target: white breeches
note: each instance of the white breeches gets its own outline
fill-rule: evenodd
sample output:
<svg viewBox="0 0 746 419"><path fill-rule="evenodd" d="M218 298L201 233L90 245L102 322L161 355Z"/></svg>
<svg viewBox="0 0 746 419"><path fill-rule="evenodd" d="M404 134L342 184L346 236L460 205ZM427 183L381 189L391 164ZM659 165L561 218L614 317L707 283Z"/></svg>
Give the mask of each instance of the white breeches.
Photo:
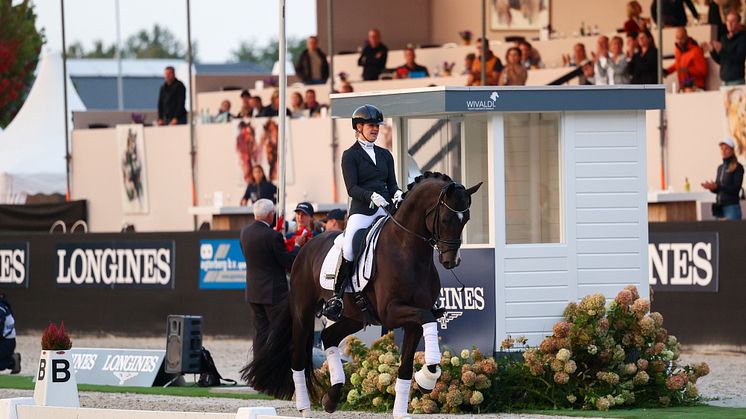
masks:
<svg viewBox="0 0 746 419"><path fill-rule="evenodd" d="M356 232L361 229L368 228L373 222L375 218L386 215L385 210L379 207L373 215L368 216L361 214L353 214L348 219L346 228L344 233L343 256L347 261L353 261L354 256L353 239Z"/></svg>

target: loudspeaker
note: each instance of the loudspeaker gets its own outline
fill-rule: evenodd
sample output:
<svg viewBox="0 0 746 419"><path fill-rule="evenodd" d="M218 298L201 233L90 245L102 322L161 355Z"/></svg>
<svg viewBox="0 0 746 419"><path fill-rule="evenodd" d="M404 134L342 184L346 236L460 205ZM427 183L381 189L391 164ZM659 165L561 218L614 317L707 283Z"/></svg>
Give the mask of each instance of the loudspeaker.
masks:
<svg viewBox="0 0 746 419"><path fill-rule="evenodd" d="M178 315L169 315L167 319L167 341L165 361L165 372L171 374L200 373L202 369L201 362L202 336L202 316Z"/></svg>

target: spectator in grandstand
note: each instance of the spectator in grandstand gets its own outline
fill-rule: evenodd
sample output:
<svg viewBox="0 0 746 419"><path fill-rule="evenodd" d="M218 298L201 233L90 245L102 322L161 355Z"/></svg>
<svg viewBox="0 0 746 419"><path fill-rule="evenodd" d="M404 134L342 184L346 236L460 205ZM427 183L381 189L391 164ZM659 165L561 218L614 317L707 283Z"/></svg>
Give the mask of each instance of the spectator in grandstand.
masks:
<svg viewBox="0 0 746 419"><path fill-rule="evenodd" d="M318 38L315 36L309 36L307 39L307 47L300 55L295 65L295 69L296 73L305 84L324 84L328 80L329 74L329 64L326 56L318 46Z"/></svg>
<svg viewBox="0 0 746 419"><path fill-rule="evenodd" d="M627 34L625 38L625 48L624 52L628 63L636 53L639 52L639 45L637 41L638 35L634 35Z"/></svg>
<svg viewBox="0 0 746 419"><path fill-rule="evenodd" d="M489 40L485 39L486 44L485 65L485 85L498 85L500 74L503 69L503 65L501 61L492 51L489 46ZM472 71L467 80L467 85L481 85L481 68L482 38L479 38L476 43L477 55L472 67Z"/></svg>
<svg viewBox="0 0 746 419"><path fill-rule="evenodd" d="M699 20L699 15L692 1L693 0L661 0L661 13L664 27L673 27L686 26L688 21L684 7L685 5L690 11L695 20ZM651 15L654 21L657 23L657 8L658 0L653 0L651 7Z"/></svg>
<svg viewBox="0 0 746 419"><path fill-rule="evenodd" d="M742 14L742 6L743 0L705 0L705 3L709 5L707 23L717 27L717 34L715 39L719 39L727 34L727 29L724 22L727 20L727 16L731 11L736 13L736 15L741 16Z"/></svg>
<svg viewBox="0 0 746 419"><path fill-rule="evenodd" d="M523 66L527 69L536 69L541 68L544 66L542 62L540 53L528 42L524 40L517 43L517 47L518 47L521 53L521 62Z"/></svg>
<svg viewBox="0 0 746 419"><path fill-rule="evenodd" d="M613 84L613 78L614 76L609 56L609 37L601 35L597 41L597 51L593 54L594 62L594 77L593 84L598 85L608 85Z"/></svg>
<svg viewBox="0 0 746 419"><path fill-rule="evenodd" d="M164 71L164 82L159 91L158 106L158 116L157 125L169 125L186 124L187 120L187 112L185 108L186 93L186 89L183 83L175 78L175 71L173 66L167 66Z"/></svg>
<svg viewBox="0 0 746 419"><path fill-rule="evenodd" d="M345 80L340 83L340 86L339 93L351 93L354 91L353 87L350 82Z"/></svg>
<svg viewBox="0 0 746 419"><path fill-rule="evenodd" d="M316 100L316 94L315 90L311 89L307 89L305 93L305 105L304 103L305 108L308 112L308 115L311 117L319 116L322 105Z"/></svg>
<svg viewBox="0 0 746 419"><path fill-rule="evenodd" d="M242 206L255 203L258 199L267 199L275 203L277 198L277 187L267 180L263 167L257 164L252 169L252 176L251 180L248 184L244 194L240 202Z"/></svg>
<svg viewBox="0 0 746 419"><path fill-rule="evenodd" d="M404 50L405 64L397 68L394 77L398 79L405 78L416 78L429 77L428 69L424 66L420 65L415 62L415 52L413 48L409 47Z"/></svg>
<svg viewBox="0 0 746 419"><path fill-rule="evenodd" d="M732 220L740 220L742 216L740 205L739 194L741 190L743 181L744 170L743 166L739 163L735 154L735 141L731 138L727 138L719 143L723 163L718 167L715 181L706 181L700 184L702 187L716 194L716 202L713 206L713 216L717 218Z"/></svg>
<svg viewBox="0 0 746 419"><path fill-rule="evenodd" d="M704 89L708 70L707 63L702 50L696 41L688 36L687 30L683 27L676 28L675 62L665 70L666 75L676 72L678 76L679 87L681 91L691 91L697 89Z"/></svg>
<svg viewBox="0 0 746 419"><path fill-rule="evenodd" d="M563 66L576 67L580 66L588 59L585 46L583 43L578 43L573 46L573 53L571 57L569 54L563 54Z"/></svg>
<svg viewBox="0 0 746 419"><path fill-rule="evenodd" d="M735 11L731 11L726 17L726 22L727 34L721 37L719 41L712 41L711 45L703 44L705 51L709 51L711 56L720 66L720 78L723 84L727 86L744 84L744 62L746 59L746 35L743 30L740 17Z"/></svg>
<svg viewBox="0 0 746 419"><path fill-rule="evenodd" d="M388 49L381 41L381 33L379 29L374 28L369 30L368 35L368 39L364 47L358 60L358 66L363 66L363 80L378 80L380 75L386 67Z"/></svg>
<svg viewBox="0 0 746 419"><path fill-rule="evenodd" d="M307 240L314 236L313 218L314 212L313 206L308 202L300 202L295 209L295 215L296 231L286 234L285 245L289 251L295 246L303 246Z"/></svg>
<svg viewBox="0 0 746 419"><path fill-rule="evenodd" d="M259 199L252 206L255 221L242 229L240 235L240 242L243 255L246 262L246 278L245 299L249 303L254 315L255 333L253 344L253 353L257 354L266 342L269 332L270 323L287 308L288 281L286 277L301 246L308 239L302 238L296 242L296 246L289 251L286 248L281 234L271 228L275 215L275 205L268 199Z"/></svg>
<svg viewBox="0 0 746 419"><path fill-rule="evenodd" d="M228 122L234 117L230 114L231 102L228 100L222 100L218 113L215 118L215 122L222 123Z"/></svg>
<svg viewBox="0 0 746 419"><path fill-rule="evenodd" d="M339 209L333 209L327 213L326 217L322 218L320 221L323 225L325 231L344 231L345 225L346 211Z"/></svg>
<svg viewBox="0 0 746 419"><path fill-rule="evenodd" d="M468 53L465 57L464 62L464 69L461 74L462 75L467 75L471 73L474 62L476 58L476 54L472 53Z"/></svg>
<svg viewBox="0 0 746 419"><path fill-rule="evenodd" d="M609 60L608 64L612 72L612 84L616 85L629 83L629 79L626 72L628 61L626 56L623 51L623 42L622 38L618 36L615 36L611 39L609 49L610 49Z"/></svg>
<svg viewBox="0 0 746 419"><path fill-rule="evenodd" d="M0 336L0 370L9 369L11 374L18 374L21 370L21 354L15 352L16 344L16 335L15 322L11 306L7 299L6 294L0 291L0 333L3 333Z"/></svg>
<svg viewBox="0 0 746 419"><path fill-rule="evenodd" d="M271 101L269 105L263 108L259 116L268 117L275 117L279 115L279 90L274 90L271 97ZM290 116L292 112L286 108L286 114Z"/></svg>
<svg viewBox="0 0 746 419"><path fill-rule="evenodd" d="M241 108L237 115L238 118L248 118L252 117L254 107L251 100L251 96L248 90L243 90L240 96L242 101Z"/></svg>
<svg viewBox="0 0 746 419"><path fill-rule="evenodd" d="M627 69L630 79L630 84L656 84L658 81L658 53L652 35L649 31L645 30L638 35L638 42L640 49L632 58Z"/></svg>
<svg viewBox="0 0 746 419"><path fill-rule="evenodd" d="M292 93L291 98L291 116L294 118L298 118L303 117L307 115L304 104L303 97L298 91Z"/></svg>
<svg viewBox="0 0 746 419"><path fill-rule="evenodd" d="M521 60L522 55L520 49L516 47L510 47L506 53L506 64L499 78L499 85L525 85L527 80L528 72L526 68L522 65Z"/></svg>
<svg viewBox="0 0 746 419"><path fill-rule="evenodd" d="M629 35L637 36L641 31L648 28L650 24L650 19L644 18L641 17L642 11L642 7L638 1L634 0L627 3L627 15L628 19L624 25L624 32Z"/></svg>
<svg viewBox="0 0 746 419"><path fill-rule="evenodd" d="M578 77L579 79L579 84L584 85L595 85L595 67L593 61L586 61L582 66L582 75Z"/></svg>

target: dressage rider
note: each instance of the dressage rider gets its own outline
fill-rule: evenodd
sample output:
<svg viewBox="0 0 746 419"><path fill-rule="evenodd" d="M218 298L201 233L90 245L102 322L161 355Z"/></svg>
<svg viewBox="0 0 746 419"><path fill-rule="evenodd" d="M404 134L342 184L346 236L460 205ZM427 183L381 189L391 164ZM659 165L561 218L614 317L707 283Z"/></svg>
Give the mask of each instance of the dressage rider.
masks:
<svg viewBox="0 0 746 419"><path fill-rule="evenodd" d="M357 230L368 228L377 217L386 215L383 209L391 203L398 205L403 195L396 182L393 155L386 149L375 145L379 130L379 126L383 124L383 114L376 106L366 104L356 109L352 116L352 126L355 133L355 143L343 153L341 162L343 175L347 191L351 199L349 216L344 234L343 259L336 277L333 296L326 304L322 313L328 318L335 321L339 320L343 311L343 286L351 275L354 256L353 238Z"/></svg>

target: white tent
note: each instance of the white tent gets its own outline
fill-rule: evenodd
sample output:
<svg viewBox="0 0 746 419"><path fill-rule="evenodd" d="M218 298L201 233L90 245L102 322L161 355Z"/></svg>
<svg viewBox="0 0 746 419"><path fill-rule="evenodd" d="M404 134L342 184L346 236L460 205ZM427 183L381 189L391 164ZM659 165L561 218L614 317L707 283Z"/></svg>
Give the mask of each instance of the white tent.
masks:
<svg viewBox="0 0 746 419"><path fill-rule="evenodd" d="M25 203L26 196L39 193L50 194L55 193L66 194L65 135L63 112L63 104L64 90L62 85L63 73L62 53L46 53L41 58L36 79L26 100L19 112L4 131L0 132L0 203ZM85 107L68 76L67 80L68 114L69 128L72 129L72 111L84 111Z"/></svg>

